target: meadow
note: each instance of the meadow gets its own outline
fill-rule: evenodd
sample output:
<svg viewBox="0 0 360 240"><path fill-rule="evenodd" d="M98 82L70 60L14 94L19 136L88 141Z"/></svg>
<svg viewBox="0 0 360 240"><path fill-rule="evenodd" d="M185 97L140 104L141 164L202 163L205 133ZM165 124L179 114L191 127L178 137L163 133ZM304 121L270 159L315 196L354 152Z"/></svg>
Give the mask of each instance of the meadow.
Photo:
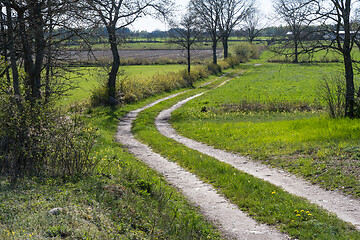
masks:
<svg viewBox="0 0 360 240"><path fill-rule="evenodd" d="M67 92L67 96L60 100L62 106L64 106L88 100L90 96L92 91L103 83L107 76L104 68L100 67L80 67L71 72L69 77L74 79L75 86L76 88ZM186 66L177 64L178 65L157 65L127 66L123 66L119 69L122 73L122 77L129 77L148 78L155 75L159 74L172 73L180 71L186 69Z"/></svg>
<svg viewBox="0 0 360 240"><path fill-rule="evenodd" d="M79 108L85 110L82 114L83 118L88 124L88 129L96 129L97 136L95 144L90 157L99 162L94 174L87 176L79 176L71 178L41 177L26 178L13 182L0 177L0 239L8 240L29 239L178 239L219 239L220 235L216 228L212 225L174 188L166 183L162 176L150 169L121 147L114 139L119 119L129 111L136 109L170 93L163 93L135 103L124 105L116 108L101 106L91 108L84 105L78 105L78 100L87 98L92 94L88 79L92 79L93 85L97 84L95 68L83 69L89 78L79 80L84 87L74 90L73 97L68 99L66 104L77 106L69 111ZM166 67L171 71L182 68L183 66L165 66L165 70L160 66L130 67L129 75L137 76L150 76L166 72ZM62 208L59 214L53 215L49 213L52 208Z"/></svg>
<svg viewBox="0 0 360 240"><path fill-rule="evenodd" d="M207 93L187 104L172 115L171 122L181 134L219 148L249 156L264 163L281 168L301 176L330 190L338 190L356 197L360 197L359 133L360 119L333 119L328 116L325 110L326 106L319 91L319 82L324 76L333 74L340 69L340 64L285 64L264 63L250 68L242 75L220 88Z"/></svg>
<svg viewBox="0 0 360 240"><path fill-rule="evenodd" d="M186 97L205 90L211 91L185 105L172 115L171 122L181 134L226 150L250 156L258 161L290 171L328 189L336 189L356 197L360 196L359 135L360 121L355 119L330 119L325 112L326 106L317 90L319 79L342 68L338 63L326 64L303 64L267 63L270 53L265 52L260 59L226 71L243 73L219 89L211 89L225 79L220 79L205 87L195 89L174 99L162 103L143 112L136 121L133 131L141 140L148 143L153 149L198 175L201 179L212 184L240 208L259 221L272 225L298 239L359 239L359 231L318 207L290 194L275 186L243 173L210 157L204 156L160 135L154 125L154 118L158 112ZM60 102L63 106L79 106L84 120L88 123L90 129L96 129L98 138L90 157L100 161L94 175L71 178L35 178L19 180L14 184L2 178L0 182L0 239L220 239L221 235L177 190L167 184L162 176L150 169L121 147L114 139L119 119L128 112L168 95L186 89L169 90L130 104L123 104L117 107L91 106L85 104L92 91L101 85L105 75L95 67L82 68L76 78L79 87ZM175 72L185 69L185 65L157 65L153 66L125 66L125 73L135 81L132 85L141 87L144 77L151 80L156 75L170 76ZM216 76L210 76L195 83L195 88L206 82L214 80ZM48 214L49 210L56 207L64 208L59 215Z"/></svg>

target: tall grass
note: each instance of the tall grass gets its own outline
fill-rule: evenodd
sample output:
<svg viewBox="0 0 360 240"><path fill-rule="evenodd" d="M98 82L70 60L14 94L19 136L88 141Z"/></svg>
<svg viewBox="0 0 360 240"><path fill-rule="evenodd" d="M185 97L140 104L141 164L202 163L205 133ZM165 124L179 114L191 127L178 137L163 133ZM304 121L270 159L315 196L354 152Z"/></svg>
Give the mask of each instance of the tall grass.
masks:
<svg viewBox="0 0 360 240"><path fill-rule="evenodd" d="M66 95L58 102L63 106L65 106L73 104L77 102L81 102L85 101L89 99L92 91L100 86L108 76L104 68L100 67L79 67L75 71L71 72L69 77L73 79L74 83L76 84L76 88L67 92ZM125 66L121 67L120 72L121 76L135 79L140 78L150 78L151 76L164 73L180 71L186 68L184 65L147 65L145 66Z"/></svg>
<svg viewBox="0 0 360 240"><path fill-rule="evenodd" d="M148 97L164 92L168 92L175 89L192 85L192 83L200 79L204 79L210 75L210 72L206 70L203 66L192 67L190 74L184 70L176 72L169 72L165 74L157 74L147 77L135 76L137 77L119 77L117 81L117 94L116 98L122 103L128 103L135 102ZM92 105L95 106L106 102L107 97L106 82L103 83L103 84L93 90L90 100Z"/></svg>

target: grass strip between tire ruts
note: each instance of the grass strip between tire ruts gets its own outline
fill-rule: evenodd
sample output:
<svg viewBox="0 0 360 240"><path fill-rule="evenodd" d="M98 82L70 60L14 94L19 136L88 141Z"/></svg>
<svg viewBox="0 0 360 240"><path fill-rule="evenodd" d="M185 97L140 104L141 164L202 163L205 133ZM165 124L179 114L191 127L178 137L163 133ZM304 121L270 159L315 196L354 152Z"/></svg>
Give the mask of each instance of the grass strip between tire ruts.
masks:
<svg viewBox="0 0 360 240"><path fill-rule="evenodd" d="M360 239L360 232L355 229L352 225L344 222L320 207L300 197L295 196L284 191L280 188L274 185L242 172L227 164L194 150L192 150L173 140L165 137L158 132L154 123L155 117L163 110L169 108L177 102L201 91L201 88L169 100L160 103L155 106L140 113L133 126L133 133L142 141L150 145L153 150L161 154L168 159L177 163L181 166L197 175L203 180L210 183L229 199L250 216L259 221L274 226L292 237L300 239ZM205 88L211 88L210 85Z"/></svg>

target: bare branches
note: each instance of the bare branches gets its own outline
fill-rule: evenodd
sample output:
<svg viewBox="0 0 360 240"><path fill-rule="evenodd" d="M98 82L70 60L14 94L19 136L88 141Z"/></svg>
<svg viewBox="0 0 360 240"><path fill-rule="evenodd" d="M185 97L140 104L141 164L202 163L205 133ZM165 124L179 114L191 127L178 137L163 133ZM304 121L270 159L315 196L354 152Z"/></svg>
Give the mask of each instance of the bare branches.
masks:
<svg viewBox="0 0 360 240"><path fill-rule="evenodd" d="M198 41L201 36L202 32L199 26L200 25L197 18L190 13L188 13L183 16L181 21L179 24L175 23L171 23L172 29L170 33L171 40L169 42L177 44L186 49L187 53L188 73L190 73L191 67L191 49L194 44ZM192 86L192 83L188 84Z"/></svg>
<svg viewBox="0 0 360 240"><path fill-rule="evenodd" d="M239 25L245 18L245 16L249 13L248 9L254 6L254 0L247 1L245 0L191 0L189 5L190 9L200 20L202 27L206 31L210 38L212 42L213 54L213 63L217 64L216 48L218 41L221 40L223 45L224 53L224 58L228 58L228 40L235 27Z"/></svg>
<svg viewBox="0 0 360 240"><path fill-rule="evenodd" d="M119 71L120 63L120 56L118 51L119 37L117 32L133 23L138 19L146 15L159 14L163 16L166 16L170 14L173 3L171 0L82 0L79 4L80 8L85 10L85 14L82 17L88 24L94 27L101 26L105 26L108 36L108 42L109 42L113 58L112 65L109 75L107 87L109 99L108 103L112 103L116 102L115 98L116 88L116 79Z"/></svg>

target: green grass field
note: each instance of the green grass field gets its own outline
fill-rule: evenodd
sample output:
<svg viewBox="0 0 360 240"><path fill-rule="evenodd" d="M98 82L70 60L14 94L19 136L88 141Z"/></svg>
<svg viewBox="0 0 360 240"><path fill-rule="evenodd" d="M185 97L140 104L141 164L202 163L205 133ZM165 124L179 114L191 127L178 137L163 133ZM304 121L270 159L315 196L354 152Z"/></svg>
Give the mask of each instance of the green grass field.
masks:
<svg viewBox="0 0 360 240"><path fill-rule="evenodd" d="M274 64L267 63L256 67L250 67L242 76L220 88L207 93L201 97L192 101L174 113L171 120L177 130L186 136L190 137L222 149L248 155L265 163L288 170L304 177L328 189L336 189L360 198L359 132L360 120L356 119L331 119L322 110L325 106L318 92L318 82L322 77L339 69L339 64L318 64L314 65Z"/></svg>
<svg viewBox="0 0 360 240"><path fill-rule="evenodd" d="M105 70L99 67L84 67L74 71L77 73L72 73L72 77L74 81L77 86L77 88L68 92L66 96L60 101L61 105L65 106L74 103L88 99L92 90L96 87L102 84L104 80L107 76ZM143 65L139 66L123 66L119 69L123 72L123 76L135 77L138 76L142 78L150 77L154 75L172 72L177 72L186 68L186 65Z"/></svg>
<svg viewBox="0 0 360 240"><path fill-rule="evenodd" d="M168 108L182 99L202 91L200 89L161 103L140 113L133 127L133 131L140 140L150 145L152 149L199 176L204 181L209 182L241 209L249 214L250 216L258 220L276 227L282 231L297 239L356 239L360 237L360 233L351 226L345 223L315 205L309 203L303 199L285 192L282 189L235 169L227 164L217 161L211 157L204 155L196 151L189 149L171 139L169 139L160 134L155 127L154 120L160 111ZM204 130L206 131L219 133L221 131L230 131L235 129L225 129L223 128L219 132L216 131L216 127ZM189 124L196 119L193 118L181 118ZM197 121L197 127L202 127L202 125ZM204 136L211 138L212 135L203 134ZM212 85L205 87L209 89ZM221 122L217 122L221 127ZM218 99L212 99L217 102ZM199 132L192 129L194 132ZM211 145L213 142L209 142Z"/></svg>
<svg viewBox="0 0 360 240"><path fill-rule="evenodd" d="M318 92L318 80L341 69L340 64L299 64L267 63L267 52L261 59L241 66L242 75L220 88L213 90L190 102L173 114L171 121L180 133L189 137L226 150L246 155L270 165L288 170L328 189L336 189L360 198L360 119L330 119L325 112L325 105ZM194 207L159 175L140 162L114 141L119 119L129 111L143 106L170 93L166 92L139 102L114 108L101 106L84 110L83 116L89 127L97 129L98 137L91 156L99 160L100 164L95 174L72 179L43 178L23 179L14 184L0 178L0 239L204 239L221 239L218 231L201 216ZM141 113L133 129L134 133L155 150L193 172L214 186L243 210L259 221L272 225L298 239L360 239L359 231L318 207L290 194L275 186L243 173L210 157L204 156L160 135L154 125L154 118L158 112L170 106L181 99L201 91L210 89L222 80L162 103ZM78 77L79 88L73 90L61 103L64 107L89 98L91 90L100 83L99 68L82 68ZM184 69L184 65L157 65L153 66L130 66L124 68L129 76L149 77L155 74L174 72ZM51 215L47 212L54 207L63 207L63 212L58 215ZM263 65L254 66L255 62Z"/></svg>

